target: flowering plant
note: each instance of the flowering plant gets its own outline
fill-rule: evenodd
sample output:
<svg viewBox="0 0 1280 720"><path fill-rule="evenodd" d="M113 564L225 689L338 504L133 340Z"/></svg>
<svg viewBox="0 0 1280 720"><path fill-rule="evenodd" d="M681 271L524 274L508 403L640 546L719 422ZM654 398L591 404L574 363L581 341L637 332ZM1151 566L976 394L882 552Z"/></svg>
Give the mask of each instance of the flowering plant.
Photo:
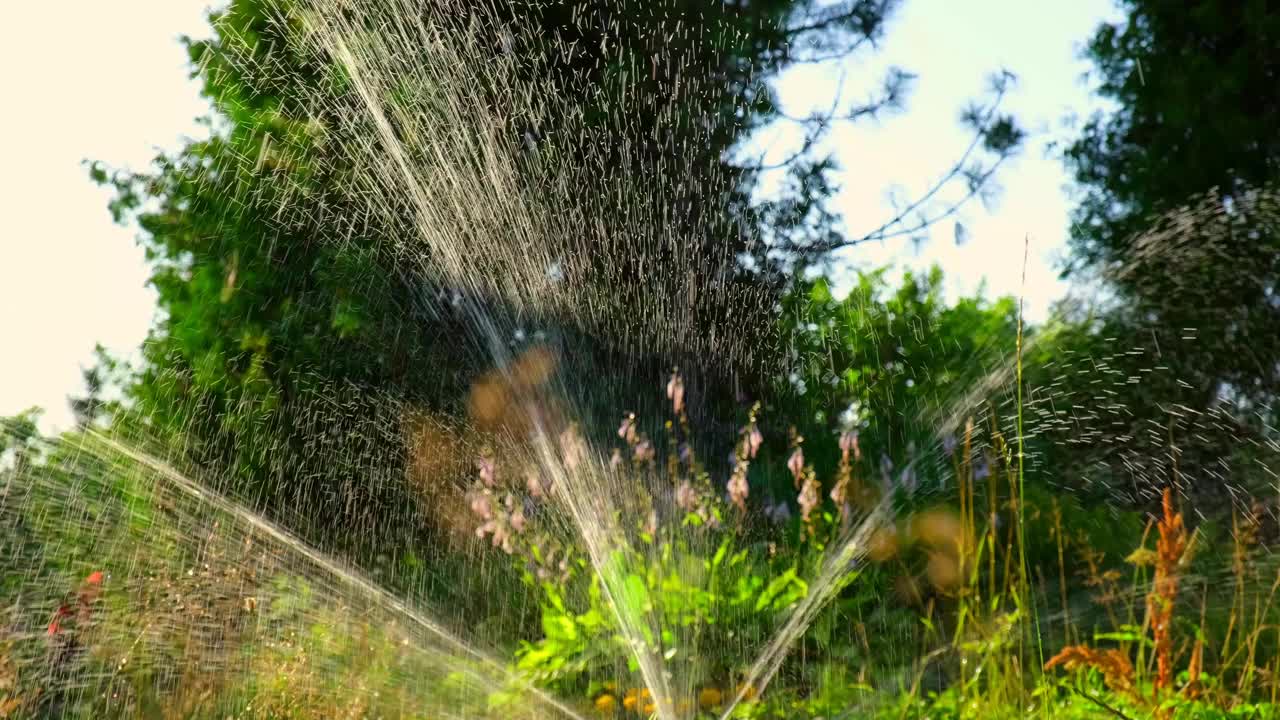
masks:
<svg viewBox="0 0 1280 720"><path fill-rule="evenodd" d="M858 468L862 460L855 429L841 437L842 458L835 481L824 484L805 458L800 435L791 429L786 468L795 482L791 498L765 499L753 494L752 470L761 460L766 440L759 406L752 407L739 430L726 473L717 479L697 453L686 408L684 379L676 371L665 386L671 416L663 423L664 443L655 442L639 417L628 412L617 429L618 444L588 483L572 479L591 463L585 442L574 426L563 431L554 443L565 474L551 479L549 469L498 461L492 452L480 457L469 498L477 535L515 560L540 599L542 638L522 643L516 655L517 668L535 681L569 695L587 696L606 712L640 712L659 701L648 692L643 657L661 658L660 666L675 679L668 699L674 706L711 712L736 698L752 701L754 690L743 686L747 666L779 629L780 621L807 596L832 541L846 531L874 492L859 481ZM605 515L594 515L588 502L594 494L609 498ZM847 582L856 574L851 568L840 581Z"/></svg>

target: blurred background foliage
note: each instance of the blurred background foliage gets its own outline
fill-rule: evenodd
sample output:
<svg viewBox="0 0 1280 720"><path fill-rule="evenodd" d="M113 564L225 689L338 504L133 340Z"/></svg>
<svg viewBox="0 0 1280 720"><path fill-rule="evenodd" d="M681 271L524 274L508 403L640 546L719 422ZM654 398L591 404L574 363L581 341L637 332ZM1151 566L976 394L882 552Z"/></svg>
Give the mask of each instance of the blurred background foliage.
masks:
<svg viewBox="0 0 1280 720"><path fill-rule="evenodd" d="M505 22L539 29L546 43L493 48L519 57L521 72L581 108L584 129L611 138L609 163L642 164L675 152L696 152L677 221L710 252L742 258L727 274L766 297L748 341L768 351L750 362L657 354L616 363L620 346L605 333L558 318L539 319L552 339L615 370L610 385L648 389L592 418L636 410L644 422L659 423L662 384L675 363L688 378L711 477L721 488L731 468L725 457L756 400L765 442L749 476L753 512L789 507L788 518L743 531L760 584L813 560L802 537L790 459L800 436L805 460L825 479L839 472L842 432L858 432L861 481L896 492L902 516L970 498L1019 504L1020 553L1063 591L1045 590L1017 611L1041 615L1053 646L1086 641L1101 624L1128 627L1125 651L1146 641L1136 589L1124 617L1105 589L1152 566L1129 552L1148 547L1163 487L1177 486L1198 529L1185 577L1225 596L1202 603L1187 642L1227 645L1250 598L1213 578L1242 577L1251 544L1276 536L1276 394L1280 371L1276 181L1280 12L1263 0L1124 0L1125 22L1098 28L1087 49L1111 108L1088 121L1064 154L1079 191L1068 273L1099 288L1087 301L1066 301L1038 327L1023 326L1016 298L943 298L943 268L894 280L888 270L854 267L848 295L834 297L830 251L844 245L829 209L831 160L806 149L788 161L789 191L765 204L749 201L764 168L732 160L735 146L779 115L767 81L792 63L877 41L898 4L890 0L624 3L584 1L507 6ZM547 590L510 563L487 563L482 583L466 570L485 552L432 506L471 483L478 441L464 441L470 390L488 374L487 353L446 301L449 288L427 286L398 263L387 227L368 218L346 190L360 169L348 162L311 95L334 81L334 69L293 51L265 0L234 0L213 19L213 39L188 44L191 64L214 108L213 134L137 174L94 164L91 180L113 188L112 213L139 226L162 311L135 368L104 355L86 374L86 393L73 401L80 425L67 438L106 429L146 437L185 466L205 468L210 483L399 590L449 605L477 625L508 612L504 622L551 645ZM75 484L81 491L71 508L58 496L22 500L34 513L5 517L5 597L30 587L29 562L65 584L87 566L95 529L147 519L130 482L69 449L46 450L30 412L6 420L0 442L6 504L16 478L42 477L36 487ZM899 578L924 578L924 557L869 567L830 610L844 628L881 622L881 638L913 638L894 650L847 638L823 641L891 667L957 624L958 597L904 588ZM432 481L455 489L443 495L414 483L417 418L426 416L459 454ZM921 698L932 681L939 716L964 715L962 670L901 682ZM1022 135L1015 118L996 112L972 120L994 158L1016 153ZM654 100L675 83L677 68L693 88L679 122L642 99L622 122L610 112L628 96ZM905 75L891 75L875 107L909 107ZM788 566L759 559L774 532L800 559ZM510 141L535 143L558 129L515 121ZM1246 675L1274 660L1274 647L1254 637ZM670 62L637 81L623 72L659 52ZM632 275L644 272L640 254L599 258ZM565 42L611 49L566 57L547 48ZM1010 439L1021 435L1025 465L1013 478ZM1003 472L1005 489L987 498L974 487ZM626 690L583 685L582 692L623 702ZM849 689L871 680L845 677L809 686ZM1011 522L998 507L972 533ZM1233 675L1239 709L1255 682ZM53 527L83 529L84 537L62 536L50 549ZM600 606L554 610L578 622ZM1097 709L1067 693L1068 715ZM586 434L608 439L612 422L594 422ZM706 677L729 693L728 668ZM736 609L727 616L745 626L759 619ZM1254 603L1256 628L1275 610ZM1226 678L1238 657L1216 657ZM707 32L683 32L697 18Z"/></svg>

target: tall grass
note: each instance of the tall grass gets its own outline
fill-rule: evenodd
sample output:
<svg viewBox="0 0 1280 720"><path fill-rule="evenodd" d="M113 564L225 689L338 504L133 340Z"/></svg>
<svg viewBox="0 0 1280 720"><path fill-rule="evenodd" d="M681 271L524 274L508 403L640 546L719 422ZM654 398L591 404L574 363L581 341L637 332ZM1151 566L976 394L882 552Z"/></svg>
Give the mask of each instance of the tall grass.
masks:
<svg viewBox="0 0 1280 720"><path fill-rule="evenodd" d="M1010 439L991 414L985 428L969 420L950 457L953 491L927 507L904 512L868 540L869 569L847 581L866 601L861 616L832 610L825 641L800 640L797 652L856 659L841 673L827 671L759 693L724 674L694 685L678 707L688 717L718 717L736 695L735 717L1001 718L1275 718L1280 688L1280 565L1266 553L1263 508L1233 514L1229 530L1189 526L1170 489L1123 557L1098 547L1115 543L1079 522L1089 514L1068 495L1049 494L1027 474L1021 421ZM59 568L9 606L0 647L0 718L40 716L57 710L69 717L417 717L450 704L468 717L522 717L519 696L468 686L464 661L424 652L410 632L385 613L353 612L350 600L276 550L264 553L256 539L191 513L175 515L171 499L157 493L141 505L136 494L122 499L133 521L96 537L138 562L138 541L163 539L170 550L150 558L147 572L101 580L102 591L92 590L86 557L50 557L71 550L52 523L41 540L45 564ZM848 528L853 508L876 501L855 436L843 437L835 479L823 486L792 433L787 469L797 492L824 503L773 526L776 507L748 504L747 466L769 471L757 453L762 415L753 407L734 450L738 466L723 494L709 484L689 489L690 511L717 520L717 533L760 540L758 527L780 527L756 568L766 572L815 566L773 562L796 548L816 548ZM642 718L655 707L644 688L602 679L564 700L597 717ZM675 377L666 389L677 418L663 425L672 447L664 463L672 475L710 484L704 470L690 476L677 449L693 442L681 386ZM890 635L915 648L904 681L895 660L867 632L870 613ZM630 418L622 430L629 457L649 472L664 465ZM706 623L730 634L746 616L709 601ZM698 562L717 563L715 543L693 543L682 551ZM56 504L70 496L50 485L57 473L40 476L47 502ZM790 584L778 613L804 597L802 582ZM143 514L151 524L144 538L135 536ZM538 578L533 583L561 585L567 577ZM11 558L6 573L31 573ZM716 658L728 668L752 658ZM1215 550L1214 540L1229 540L1229 551ZM491 531L476 543L496 544ZM499 542L492 555L507 558Z"/></svg>

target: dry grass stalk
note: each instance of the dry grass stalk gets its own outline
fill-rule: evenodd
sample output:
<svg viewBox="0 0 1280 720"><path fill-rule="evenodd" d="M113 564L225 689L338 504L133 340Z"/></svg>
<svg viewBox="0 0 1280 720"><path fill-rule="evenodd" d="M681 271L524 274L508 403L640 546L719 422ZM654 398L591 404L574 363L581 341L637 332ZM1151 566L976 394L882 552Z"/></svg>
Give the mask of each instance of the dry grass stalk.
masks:
<svg viewBox="0 0 1280 720"><path fill-rule="evenodd" d="M1107 687L1114 692L1131 697L1136 697L1134 681L1134 668L1127 656L1121 651L1117 649L1098 650L1085 645L1067 646L1045 664L1045 671L1061 666L1070 671L1085 667L1095 669L1102 673Z"/></svg>

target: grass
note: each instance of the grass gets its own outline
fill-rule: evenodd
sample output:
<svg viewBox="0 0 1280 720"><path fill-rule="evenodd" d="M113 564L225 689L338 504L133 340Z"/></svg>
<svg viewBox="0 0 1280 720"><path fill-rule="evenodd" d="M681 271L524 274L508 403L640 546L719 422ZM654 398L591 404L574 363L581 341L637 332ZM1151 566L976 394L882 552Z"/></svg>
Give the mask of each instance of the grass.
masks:
<svg viewBox="0 0 1280 720"><path fill-rule="evenodd" d="M907 718L1277 718L1280 692L1280 572L1263 545L1263 509L1234 513L1228 530L1188 526L1171 490L1122 555L1097 545L1117 545L1070 497L1051 494L1026 477L1022 431L1011 443L994 420L982 431L970 420L950 460L952 492L929 506L903 512L870 538L868 564L856 572L795 646L776 683L761 694L733 675L752 658L732 656L734 633L768 632L802 599L819 561L851 523L851 507L874 499L856 440L843 439L835 480L823 486L793 432L787 470L799 493L821 488L824 505L761 537L769 526L740 485L730 499L718 498L700 467L675 449L693 436L679 398L666 430L672 446L666 460L632 424L622 435L635 468L691 480L690 513L698 524L648 536L653 549L639 555L638 595L664 612L661 628L704 638L704 648L725 650L716 670L690 664L697 677L675 706L692 716L715 718L740 694L735 718L850 717ZM122 486L118 461L98 456L81 474L26 464L31 493L18 503L11 474L3 514L9 530L24 527L37 554L15 553L5 566L7 587L19 587L0 638L0 717L191 717L228 718L432 717L445 710L469 717L548 717L547 711L505 680L410 627L393 610L347 592L283 548L223 515L176 496L133 467ZM529 593L544 599L542 633L523 634L507 651L539 649L543 671L529 675L590 717L639 719L655 712L655 702L625 668L627 653L599 606L576 607L597 583L579 559L558 578L531 577ZM756 456L756 407L734 451L743 477ZM698 580L690 573L664 574L675 562L721 568ZM73 497L95 496L93 512L67 516ZM92 553L68 543L67 522L98 548ZM60 602L67 606L65 626L52 633L46 625ZM88 572L107 568L100 593L83 582ZM583 670L591 657L614 670ZM508 556L490 548L488 562ZM564 643L549 646L553 630Z"/></svg>

